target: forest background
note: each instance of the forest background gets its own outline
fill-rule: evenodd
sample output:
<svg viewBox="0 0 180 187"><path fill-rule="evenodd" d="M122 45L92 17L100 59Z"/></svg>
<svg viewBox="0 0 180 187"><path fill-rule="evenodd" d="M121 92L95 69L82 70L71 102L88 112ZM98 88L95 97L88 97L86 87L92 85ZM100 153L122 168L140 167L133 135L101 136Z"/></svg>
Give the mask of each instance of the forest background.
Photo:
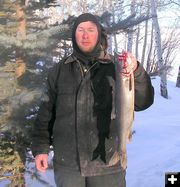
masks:
<svg viewBox="0 0 180 187"><path fill-rule="evenodd" d="M123 49L132 52L145 68L151 77L156 76L160 77L159 87L162 98L168 99L167 79L171 79L172 74L177 73L176 86L180 88L180 73L178 74L180 51L180 0L129 0L125 1L121 0L106 0L98 1L78 0L76 1L70 0L0 0L0 181L6 180L10 180L10 186L25 186L24 175L26 170L25 163L27 161L32 139L32 132L34 121L45 86L48 69L72 52L71 39L71 29L75 18L83 12L89 12L95 14L108 33L109 51L112 55L114 50L116 51ZM38 178L35 171L31 173L32 177Z"/></svg>

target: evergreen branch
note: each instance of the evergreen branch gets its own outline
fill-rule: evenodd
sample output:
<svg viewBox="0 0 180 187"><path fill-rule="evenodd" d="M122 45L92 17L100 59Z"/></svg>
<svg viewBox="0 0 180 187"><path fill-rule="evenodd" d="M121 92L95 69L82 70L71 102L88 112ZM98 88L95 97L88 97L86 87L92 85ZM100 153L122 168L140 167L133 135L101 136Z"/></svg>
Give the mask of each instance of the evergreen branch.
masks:
<svg viewBox="0 0 180 187"><path fill-rule="evenodd" d="M60 40L62 38L63 38L63 40L65 35L67 39L69 36L67 34L69 30L69 26L67 25L63 25L59 26L55 26L49 29L44 30L40 32L29 34L26 35L26 39L24 40L21 39L21 36L11 36L7 35L4 33L0 35L0 45L2 45L2 46L6 47L6 49L13 46L25 48L23 49L30 49L43 48L47 48L48 45L53 45L54 43L54 41L50 42L50 40L53 36L58 35ZM5 43L7 44L4 46L4 42Z"/></svg>
<svg viewBox="0 0 180 187"><path fill-rule="evenodd" d="M10 176L4 176L0 177L0 179L1 181L7 179L12 179L10 180L15 179L21 177L23 177L24 173L19 173L21 174L18 174Z"/></svg>

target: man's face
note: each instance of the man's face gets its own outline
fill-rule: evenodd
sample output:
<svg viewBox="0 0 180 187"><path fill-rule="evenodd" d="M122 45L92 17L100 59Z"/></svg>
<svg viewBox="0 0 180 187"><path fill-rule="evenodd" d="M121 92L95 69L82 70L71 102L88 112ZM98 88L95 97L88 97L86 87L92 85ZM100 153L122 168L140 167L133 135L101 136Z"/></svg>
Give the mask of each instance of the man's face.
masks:
<svg viewBox="0 0 180 187"><path fill-rule="evenodd" d="M76 30L75 35L76 42L81 51L86 53L91 52L92 52L94 48L96 45L98 38L98 31L97 27L93 22L89 21L85 22L83 22L78 25Z"/></svg>

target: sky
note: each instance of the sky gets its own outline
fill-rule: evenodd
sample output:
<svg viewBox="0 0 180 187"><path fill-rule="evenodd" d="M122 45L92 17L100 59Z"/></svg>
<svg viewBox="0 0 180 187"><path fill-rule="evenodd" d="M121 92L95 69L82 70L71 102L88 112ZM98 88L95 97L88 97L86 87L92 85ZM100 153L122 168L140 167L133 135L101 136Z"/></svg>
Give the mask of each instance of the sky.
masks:
<svg viewBox="0 0 180 187"><path fill-rule="evenodd" d="M171 27L171 26L173 27L175 23L176 23L179 28L180 26L180 21L178 21L180 16L180 6L173 4L169 5L165 8L167 9L163 8L159 11L157 12L158 16L158 18L160 26Z"/></svg>
<svg viewBox="0 0 180 187"><path fill-rule="evenodd" d="M173 81L168 81L168 94L170 98L166 99L161 96L159 87L160 81L159 77L155 77L152 79L152 83L155 89L155 100L153 105L148 109L144 111L139 112L135 112L135 119L133 125L134 134L131 142L127 144L128 156L128 165L127 169L126 178L127 187L165 187L165 173L170 172L180 172L180 140L179 136L180 132L180 88L176 88L176 83ZM54 178L53 180L54 175L51 169L44 173L37 173L42 180L47 181L46 185L37 180L28 173L34 172L34 163L30 163L27 167L27 171L28 171L25 175L26 183L26 187L55 187ZM8 181L0 182L0 187L5 187ZM178 76L175 73L174 76ZM51 155L52 158L52 152Z"/></svg>

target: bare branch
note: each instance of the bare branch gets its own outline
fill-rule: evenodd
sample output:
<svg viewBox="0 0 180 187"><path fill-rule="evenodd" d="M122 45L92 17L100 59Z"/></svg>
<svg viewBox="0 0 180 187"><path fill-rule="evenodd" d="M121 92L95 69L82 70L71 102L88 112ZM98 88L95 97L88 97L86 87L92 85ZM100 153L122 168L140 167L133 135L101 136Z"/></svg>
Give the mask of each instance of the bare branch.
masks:
<svg viewBox="0 0 180 187"><path fill-rule="evenodd" d="M180 3L174 2L176 1L171 1L171 3L176 4L174 5L180 6Z"/></svg>
<svg viewBox="0 0 180 187"><path fill-rule="evenodd" d="M122 21L117 22L119 23L114 23L111 27L107 28L108 35L109 34L116 32L120 30L124 30L124 31L131 27L132 27L141 23L153 17L151 16L142 16L135 18L135 14L132 14Z"/></svg>

